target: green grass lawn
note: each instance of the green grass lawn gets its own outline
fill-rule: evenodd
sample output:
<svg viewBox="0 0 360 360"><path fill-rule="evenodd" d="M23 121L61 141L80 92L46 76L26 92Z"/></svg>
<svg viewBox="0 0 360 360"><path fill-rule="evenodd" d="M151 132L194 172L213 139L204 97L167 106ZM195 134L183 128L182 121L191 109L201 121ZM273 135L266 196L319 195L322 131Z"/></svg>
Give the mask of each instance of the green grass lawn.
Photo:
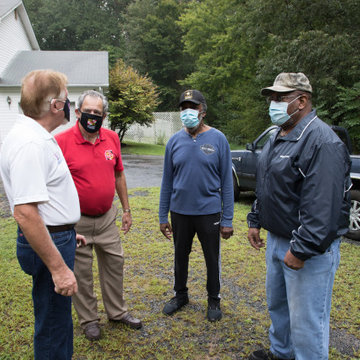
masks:
<svg viewBox="0 0 360 360"><path fill-rule="evenodd" d="M152 155L163 156L165 153L165 146L163 145L148 144L132 142L133 141L125 141L123 142L121 150L122 154L146 155ZM233 150L244 149L244 146L239 145L230 143L230 147L232 151Z"/></svg>
<svg viewBox="0 0 360 360"><path fill-rule="evenodd" d="M210 323L205 319L207 302L205 285L206 279L204 260L199 242L195 240L191 255L189 271L189 286L190 304L170 318L162 314L162 308L165 302L173 296L173 245L159 232L157 212L159 195L159 188L135 189L129 191L133 218L133 228L123 239L125 258L125 296L132 314L142 319L144 326L142 330L132 330L122 325L115 325L107 321L101 299L98 280L96 284L103 337L99 342L90 342L84 338L74 312L74 359L84 360L99 359L156 359L160 360L205 359L209 360L246 359L249 353L260 346L268 346L268 334L269 318L266 310L265 289L265 266L264 251L257 252L249 246L246 236L247 232L246 215L250 206L250 199L243 198L241 203L235 203L234 236L228 240L222 240L222 301L223 319L216 323ZM32 359L33 319L31 293L31 278L21 271L16 258L15 234L16 225L12 218L0 218L0 311L1 315L0 336L0 359ZM335 280L331 325L340 337L340 343L360 341L360 265L360 246L349 243L341 243L342 261ZM336 348L330 347L330 360L360 359L360 347L354 347L351 357Z"/></svg>
<svg viewBox="0 0 360 360"><path fill-rule="evenodd" d="M132 142L130 141L125 141L123 142L121 150L122 154L146 155L156 155L163 156L165 153L165 146L163 145L148 144Z"/></svg>

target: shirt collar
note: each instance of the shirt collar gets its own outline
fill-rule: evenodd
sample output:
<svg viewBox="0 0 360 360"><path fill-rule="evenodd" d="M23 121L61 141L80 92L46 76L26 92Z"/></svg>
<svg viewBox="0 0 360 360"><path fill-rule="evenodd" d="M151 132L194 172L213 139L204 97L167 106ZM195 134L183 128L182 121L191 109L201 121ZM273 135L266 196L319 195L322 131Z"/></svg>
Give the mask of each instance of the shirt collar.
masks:
<svg viewBox="0 0 360 360"><path fill-rule="evenodd" d="M52 139L51 140L55 141L54 136L43 127L38 121L34 120L34 119L20 113L17 121L18 123L30 128L45 139L48 140Z"/></svg>

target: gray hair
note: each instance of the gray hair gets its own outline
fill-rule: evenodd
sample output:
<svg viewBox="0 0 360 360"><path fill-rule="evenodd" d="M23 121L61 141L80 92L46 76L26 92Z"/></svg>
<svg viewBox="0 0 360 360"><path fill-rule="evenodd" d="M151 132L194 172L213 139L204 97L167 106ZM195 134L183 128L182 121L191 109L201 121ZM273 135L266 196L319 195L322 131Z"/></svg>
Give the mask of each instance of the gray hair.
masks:
<svg viewBox="0 0 360 360"><path fill-rule="evenodd" d="M202 111L205 112L207 111L207 104L205 103L201 103L202 107Z"/></svg>
<svg viewBox="0 0 360 360"><path fill-rule="evenodd" d="M83 104L84 100L86 96L92 96L90 97L100 98L102 101L103 107L103 111L105 115L108 111L108 102L105 96L101 93L94 90L86 90L88 91L83 92L78 99L77 104L77 109L79 109L80 110Z"/></svg>

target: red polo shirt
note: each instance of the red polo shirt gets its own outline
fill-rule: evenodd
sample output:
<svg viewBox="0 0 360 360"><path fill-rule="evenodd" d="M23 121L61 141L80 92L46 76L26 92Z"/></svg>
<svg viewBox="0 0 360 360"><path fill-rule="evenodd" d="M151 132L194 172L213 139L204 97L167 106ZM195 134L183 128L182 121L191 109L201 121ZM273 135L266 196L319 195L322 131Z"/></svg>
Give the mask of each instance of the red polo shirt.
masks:
<svg viewBox="0 0 360 360"><path fill-rule="evenodd" d="M115 171L123 171L123 166L121 157L120 142L117 134L113 131L104 128L100 128L99 133L99 137L94 144L84 139L79 129L78 121L73 127L55 136L56 139L62 151L69 168L79 195L81 212L88 215L97 215L105 213L111 208L115 192Z"/></svg>

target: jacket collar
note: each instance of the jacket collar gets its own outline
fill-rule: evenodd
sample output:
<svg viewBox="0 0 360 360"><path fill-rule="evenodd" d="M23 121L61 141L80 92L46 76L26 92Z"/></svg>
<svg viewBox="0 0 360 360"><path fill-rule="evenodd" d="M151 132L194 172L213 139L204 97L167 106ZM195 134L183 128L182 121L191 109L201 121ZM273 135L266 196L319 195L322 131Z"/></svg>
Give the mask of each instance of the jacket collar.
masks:
<svg viewBox="0 0 360 360"><path fill-rule="evenodd" d="M296 141L300 140L303 135L306 131L310 124L315 120L317 116L316 114L316 110L314 109L302 119L300 121L294 128L293 130L289 132L286 136L280 138L281 140L292 141Z"/></svg>

